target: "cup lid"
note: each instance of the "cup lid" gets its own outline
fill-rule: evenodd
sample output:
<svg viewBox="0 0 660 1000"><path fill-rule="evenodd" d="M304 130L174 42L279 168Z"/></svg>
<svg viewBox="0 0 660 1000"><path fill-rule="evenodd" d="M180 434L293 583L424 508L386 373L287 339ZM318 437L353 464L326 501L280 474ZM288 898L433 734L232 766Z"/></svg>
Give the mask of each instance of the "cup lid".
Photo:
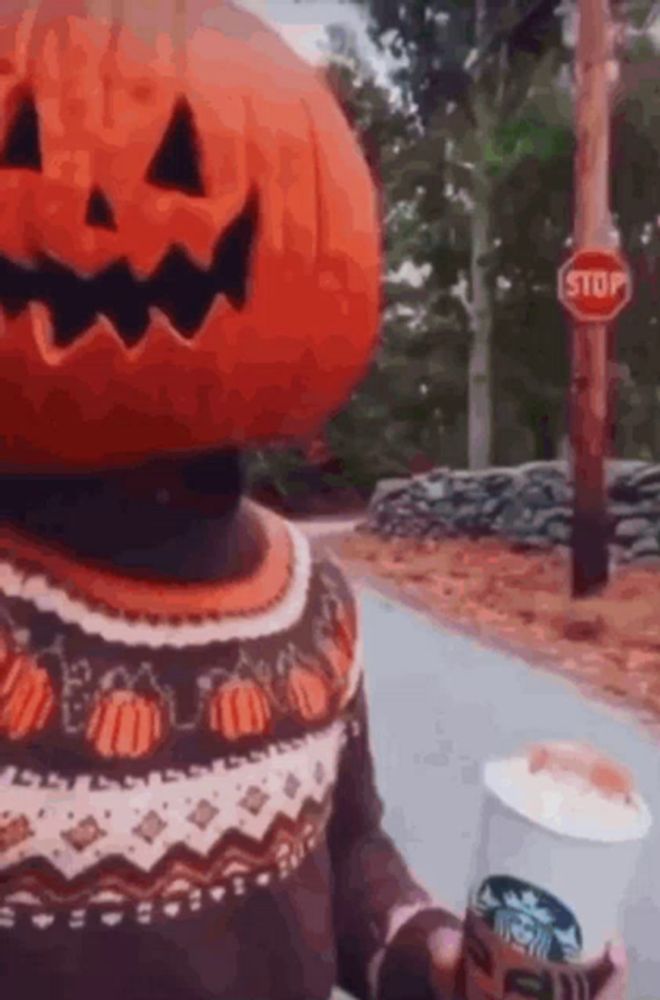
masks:
<svg viewBox="0 0 660 1000"><path fill-rule="evenodd" d="M502 760L491 761L485 766L485 787L504 804L534 824L563 836L603 843L625 842L645 838L652 823L649 809L637 791L633 777L627 769L592 747L577 742L553 741L534 744L521 754Z"/></svg>

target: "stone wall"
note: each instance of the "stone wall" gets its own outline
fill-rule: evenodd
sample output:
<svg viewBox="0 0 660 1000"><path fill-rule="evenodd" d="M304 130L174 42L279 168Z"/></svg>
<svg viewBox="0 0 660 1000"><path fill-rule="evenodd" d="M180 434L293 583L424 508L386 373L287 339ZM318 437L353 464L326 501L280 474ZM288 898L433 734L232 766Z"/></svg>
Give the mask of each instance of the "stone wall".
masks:
<svg viewBox="0 0 660 1000"><path fill-rule="evenodd" d="M534 548L565 546L569 543L573 493L567 463L545 462L510 468L495 468L477 473L438 468L429 473L408 479L382 482L375 490L362 529L389 538L395 537L426 538L499 536L513 545ZM614 562L660 562L660 465L643 462L620 461L608 463L607 474L609 502L608 506L611 552Z"/></svg>

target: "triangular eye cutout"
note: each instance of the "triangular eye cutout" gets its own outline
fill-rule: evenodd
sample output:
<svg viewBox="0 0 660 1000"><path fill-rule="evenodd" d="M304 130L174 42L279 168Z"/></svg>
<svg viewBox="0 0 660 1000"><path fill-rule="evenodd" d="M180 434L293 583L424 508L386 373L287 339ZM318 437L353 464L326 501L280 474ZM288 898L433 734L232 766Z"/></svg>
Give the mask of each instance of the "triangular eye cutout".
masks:
<svg viewBox="0 0 660 1000"><path fill-rule="evenodd" d="M4 167L29 169L39 171L42 167L41 151L37 110L33 95L28 93L23 96L18 106L6 137L4 147L0 156L0 166Z"/></svg>
<svg viewBox="0 0 660 1000"><path fill-rule="evenodd" d="M200 144L192 110L186 99L182 97L176 104L160 146L151 162L146 178L149 183L162 188L179 190L191 196L205 196L205 191L200 170Z"/></svg>
<svg viewBox="0 0 660 1000"><path fill-rule="evenodd" d="M88 226L116 230L117 226L112 206L100 188L97 187L92 190L87 206L85 222Z"/></svg>

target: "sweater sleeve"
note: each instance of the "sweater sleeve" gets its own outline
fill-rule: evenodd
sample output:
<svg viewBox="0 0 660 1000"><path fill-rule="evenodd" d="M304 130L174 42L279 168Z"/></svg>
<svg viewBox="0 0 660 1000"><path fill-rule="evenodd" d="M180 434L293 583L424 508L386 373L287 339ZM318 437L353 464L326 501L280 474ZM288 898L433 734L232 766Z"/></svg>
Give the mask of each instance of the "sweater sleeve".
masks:
<svg viewBox="0 0 660 1000"><path fill-rule="evenodd" d="M343 748L329 833L329 840L334 876L334 915L338 957L339 985L360 1000L423 1000L433 996L428 938L438 927L459 925L458 920L442 909L434 906L428 895L415 881L391 839L382 828L383 806L377 791L369 735L365 688L362 680L346 716L346 743Z"/></svg>

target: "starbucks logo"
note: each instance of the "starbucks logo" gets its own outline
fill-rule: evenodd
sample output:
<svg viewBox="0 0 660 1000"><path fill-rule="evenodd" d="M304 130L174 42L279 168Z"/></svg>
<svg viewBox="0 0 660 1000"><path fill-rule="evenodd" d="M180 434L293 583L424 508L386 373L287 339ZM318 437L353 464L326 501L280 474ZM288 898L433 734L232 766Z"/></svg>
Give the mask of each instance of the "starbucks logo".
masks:
<svg viewBox="0 0 660 1000"><path fill-rule="evenodd" d="M493 931L517 949L528 955L547 960L563 962L578 960L582 951L583 941L581 929L573 914L557 899L543 890L509 876L493 876L485 880L474 896L472 906Z"/></svg>

